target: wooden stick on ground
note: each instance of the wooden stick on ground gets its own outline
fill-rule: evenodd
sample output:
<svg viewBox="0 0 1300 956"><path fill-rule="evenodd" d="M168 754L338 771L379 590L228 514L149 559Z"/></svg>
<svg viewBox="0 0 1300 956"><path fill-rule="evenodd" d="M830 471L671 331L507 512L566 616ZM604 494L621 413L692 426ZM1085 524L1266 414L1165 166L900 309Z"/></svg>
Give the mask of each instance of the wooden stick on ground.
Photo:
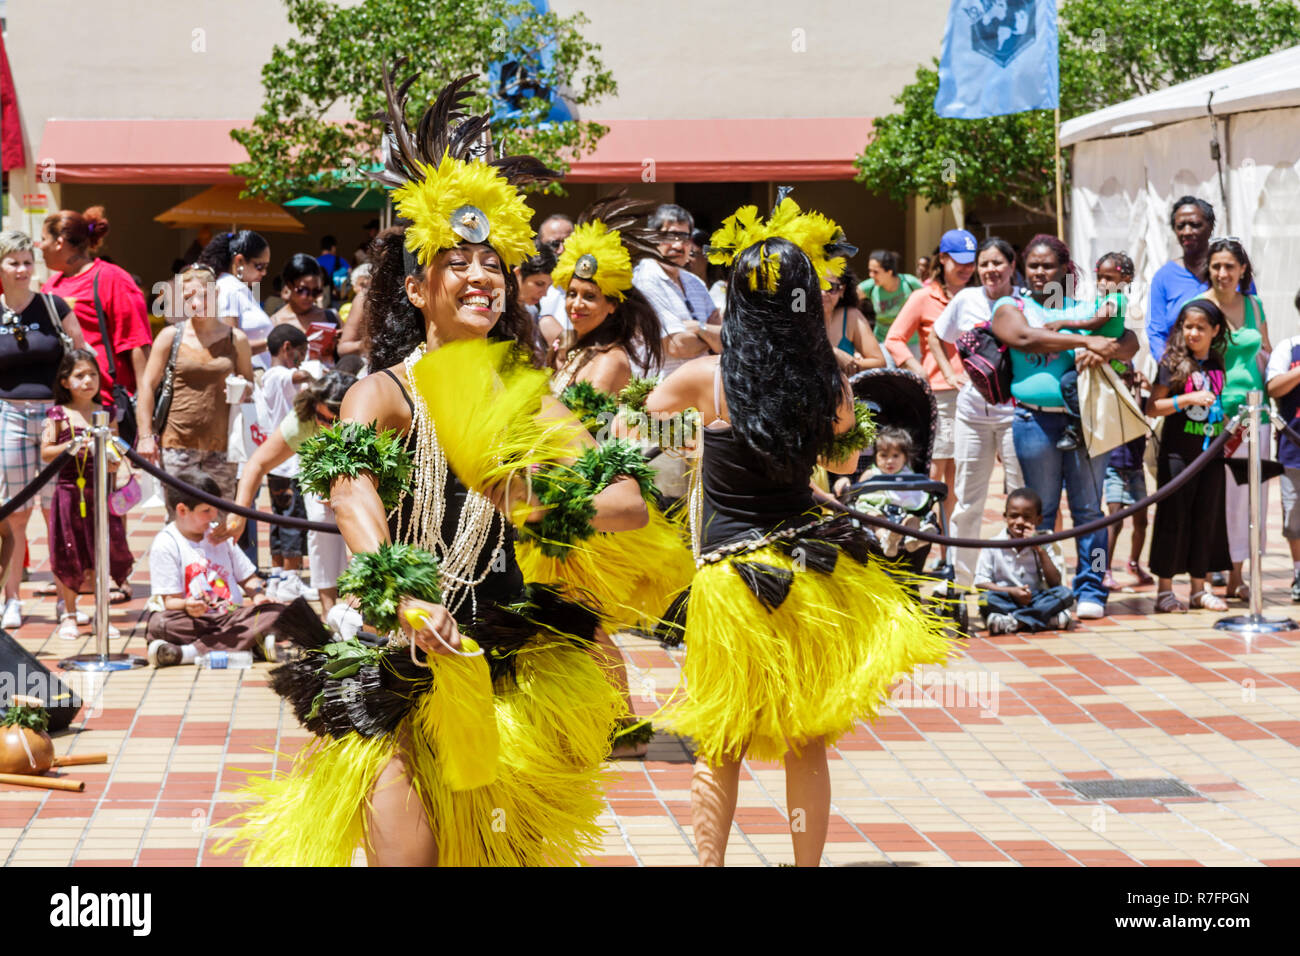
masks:
<svg viewBox="0 0 1300 956"><path fill-rule="evenodd" d="M108 762L108 753L90 753L90 754L55 756L53 762L53 767L61 767L81 765L104 764Z"/></svg>
<svg viewBox="0 0 1300 956"><path fill-rule="evenodd" d="M84 781L22 774L0 774L0 784L9 784L44 789L77 792L83 792L85 787Z"/></svg>

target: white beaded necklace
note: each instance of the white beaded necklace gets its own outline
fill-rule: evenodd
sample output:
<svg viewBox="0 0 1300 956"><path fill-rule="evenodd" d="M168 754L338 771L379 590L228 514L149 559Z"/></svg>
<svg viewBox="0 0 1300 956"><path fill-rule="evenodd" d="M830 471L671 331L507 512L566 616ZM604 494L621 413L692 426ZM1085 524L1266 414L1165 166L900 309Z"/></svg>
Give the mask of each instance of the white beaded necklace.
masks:
<svg viewBox="0 0 1300 956"><path fill-rule="evenodd" d="M413 405L412 426L407 435L406 446L413 458L412 487L402 491L395 509L388 516L397 515L397 540L432 552L439 559L439 579L444 606L454 615L468 596L471 602L471 615L477 616L476 588L499 565L496 556L502 554L505 541L505 521L501 520L493 550L494 556L481 576L472 577L481 555L491 536L491 525L498 514L490 501L473 490L468 490L452 542L448 545L443 538L442 530L446 507L448 463L426 405L414 382L413 367L426 353L422 343L404 361L408 391ZM401 511L409 490L413 496L409 523L403 528ZM411 432L418 433L415 448L411 447Z"/></svg>

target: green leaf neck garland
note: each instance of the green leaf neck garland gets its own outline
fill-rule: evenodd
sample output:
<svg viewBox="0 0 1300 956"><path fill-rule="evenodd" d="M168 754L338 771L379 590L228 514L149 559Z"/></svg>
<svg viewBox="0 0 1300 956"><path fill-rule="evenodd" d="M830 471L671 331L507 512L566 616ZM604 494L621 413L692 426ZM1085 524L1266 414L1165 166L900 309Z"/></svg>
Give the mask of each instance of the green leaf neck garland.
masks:
<svg viewBox="0 0 1300 956"><path fill-rule="evenodd" d="M855 424L849 431L834 437L824 456L827 460L834 461L841 460L871 445L875 441L876 424L870 410L863 402L854 400Z"/></svg>

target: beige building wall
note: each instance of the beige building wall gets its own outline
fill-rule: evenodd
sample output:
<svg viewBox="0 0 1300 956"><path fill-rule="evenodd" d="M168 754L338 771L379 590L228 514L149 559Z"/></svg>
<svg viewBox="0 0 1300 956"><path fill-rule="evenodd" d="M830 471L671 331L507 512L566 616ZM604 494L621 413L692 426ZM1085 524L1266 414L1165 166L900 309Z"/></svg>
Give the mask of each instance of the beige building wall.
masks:
<svg viewBox="0 0 1300 956"><path fill-rule="evenodd" d="M552 0L551 8L564 16L581 10L591 22L586 30L619 83L619 93L587 111L596 119L676 119L876 116L893 110L892 97L914 76L916 65L938 55L948 0L921 0L905 5L887 1L811 0L794 5L761 0L659 0L650 6L625 0ZM35 166L47 118L249 119L263 102L260 72L274 45L292 37L282 5L274 0L8 0L6 45L16 83L29 160ZM190 246L195 230L170 230L152 222L152 216L203 187L40 183L31 169L10 173L10 226L35 230L41 217L24 217L20 198L31 191L48 193L56 209L104 203L114 226L104 251L149 282ZM935 217L916 216L851 182L798 183L796 198L837 218L863 250L854 268L865 273L865 253L873 246L893 247L906 255L937 240ZM662 200L677 199L699 214L703 225L717 225L716 211L747 201L768 205L773 184L634 184L634 194ZM347 256L368 214L304 215L308 235L272 237L274 270L292 250L311 251L325 231L338 235ZM571 213L611 186L571 185L568 198L541 197L534 203L542 216L558 208ZM69 48L83 55L52 55Z"/></svg>

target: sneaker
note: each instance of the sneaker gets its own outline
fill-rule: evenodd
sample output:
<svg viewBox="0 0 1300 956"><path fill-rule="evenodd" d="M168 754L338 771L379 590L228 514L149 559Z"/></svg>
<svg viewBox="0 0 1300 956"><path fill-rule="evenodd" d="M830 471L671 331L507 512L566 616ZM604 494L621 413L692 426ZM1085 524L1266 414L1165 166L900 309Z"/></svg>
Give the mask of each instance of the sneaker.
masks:
<svg viewBox="0 0 1300 956"><path fill-rule="evenodd" d="M1300 603L1300 573L1297 573L1291 585L1291 599L1293 603Z"/></svg>
<svg viewBox="0 0 1300 956"><path fill-rule="evenodd" d="M1010 633L1014 633L1019 629L1019 624L1018 620L1009 614L993 613L988 616L987 621L989 633L993 635Z"/></svg>
<svg viewBox="0 0 1300 956"><path fill-rule="evenodd" d="M1076 622L1068 610L1061 611L1057 618L1057 630L1073 630Z"/></svg>
<svg viewBox="0 0 1300 956"><path fill-rule="evenodd" d="M1055 448L1060 451L1071 451L1077 449L1080 444L1080 437L1076 426L1072 424L1066 426L1062 433L1061 437L1055 442Z"/></svg>
<svg viewBox="0 0 1300 956"><path fill-rule="evenodd" d="M152 667L165 667L178 665L182 662L183 654L182 648L161 639L156 639L149 644L147 652L147 660Z"/></svg>
<svg viewBox="0 0 1300 956"><path fill-rule="evenodd" d="M1079 619L1088 620L1103 619L1106 615L1105 606L1095 601L1080 601L1077 607L1077 615Z"/></svg>
<svg viewBox="0 0 1300 956"><path fill-rule="evenodd" d="M263 579L265 583L264 591L269 601L273 603L278 603L278 590L283 578L281 573L277 570L270 573L267 577Z"/></svg>
<svg viewBox="0 0 1300 956"><path fill-rule="evenodd" d="M77 625L82 626L90 625L91 619L91 615L87 612L80 610L75 610L75 618ZM63 599L56 600L56 617L62 619L66 612L66 605Z"/></svg>
<svg viewBox="0 0 1300 956"><path fill-rule="evenodd" d="M7 630L14 630L22 627L22 609L21 602L16 598L7 600L4 609L3 614L0 618L0 628Z"/></svg>
<svg viewBox="0 0 1300 956"><path fill-rule="evenodd" d="M319 602L320 599L319 590L313 587L304 586L301 592L301 596L310 602Z"/></svg>

